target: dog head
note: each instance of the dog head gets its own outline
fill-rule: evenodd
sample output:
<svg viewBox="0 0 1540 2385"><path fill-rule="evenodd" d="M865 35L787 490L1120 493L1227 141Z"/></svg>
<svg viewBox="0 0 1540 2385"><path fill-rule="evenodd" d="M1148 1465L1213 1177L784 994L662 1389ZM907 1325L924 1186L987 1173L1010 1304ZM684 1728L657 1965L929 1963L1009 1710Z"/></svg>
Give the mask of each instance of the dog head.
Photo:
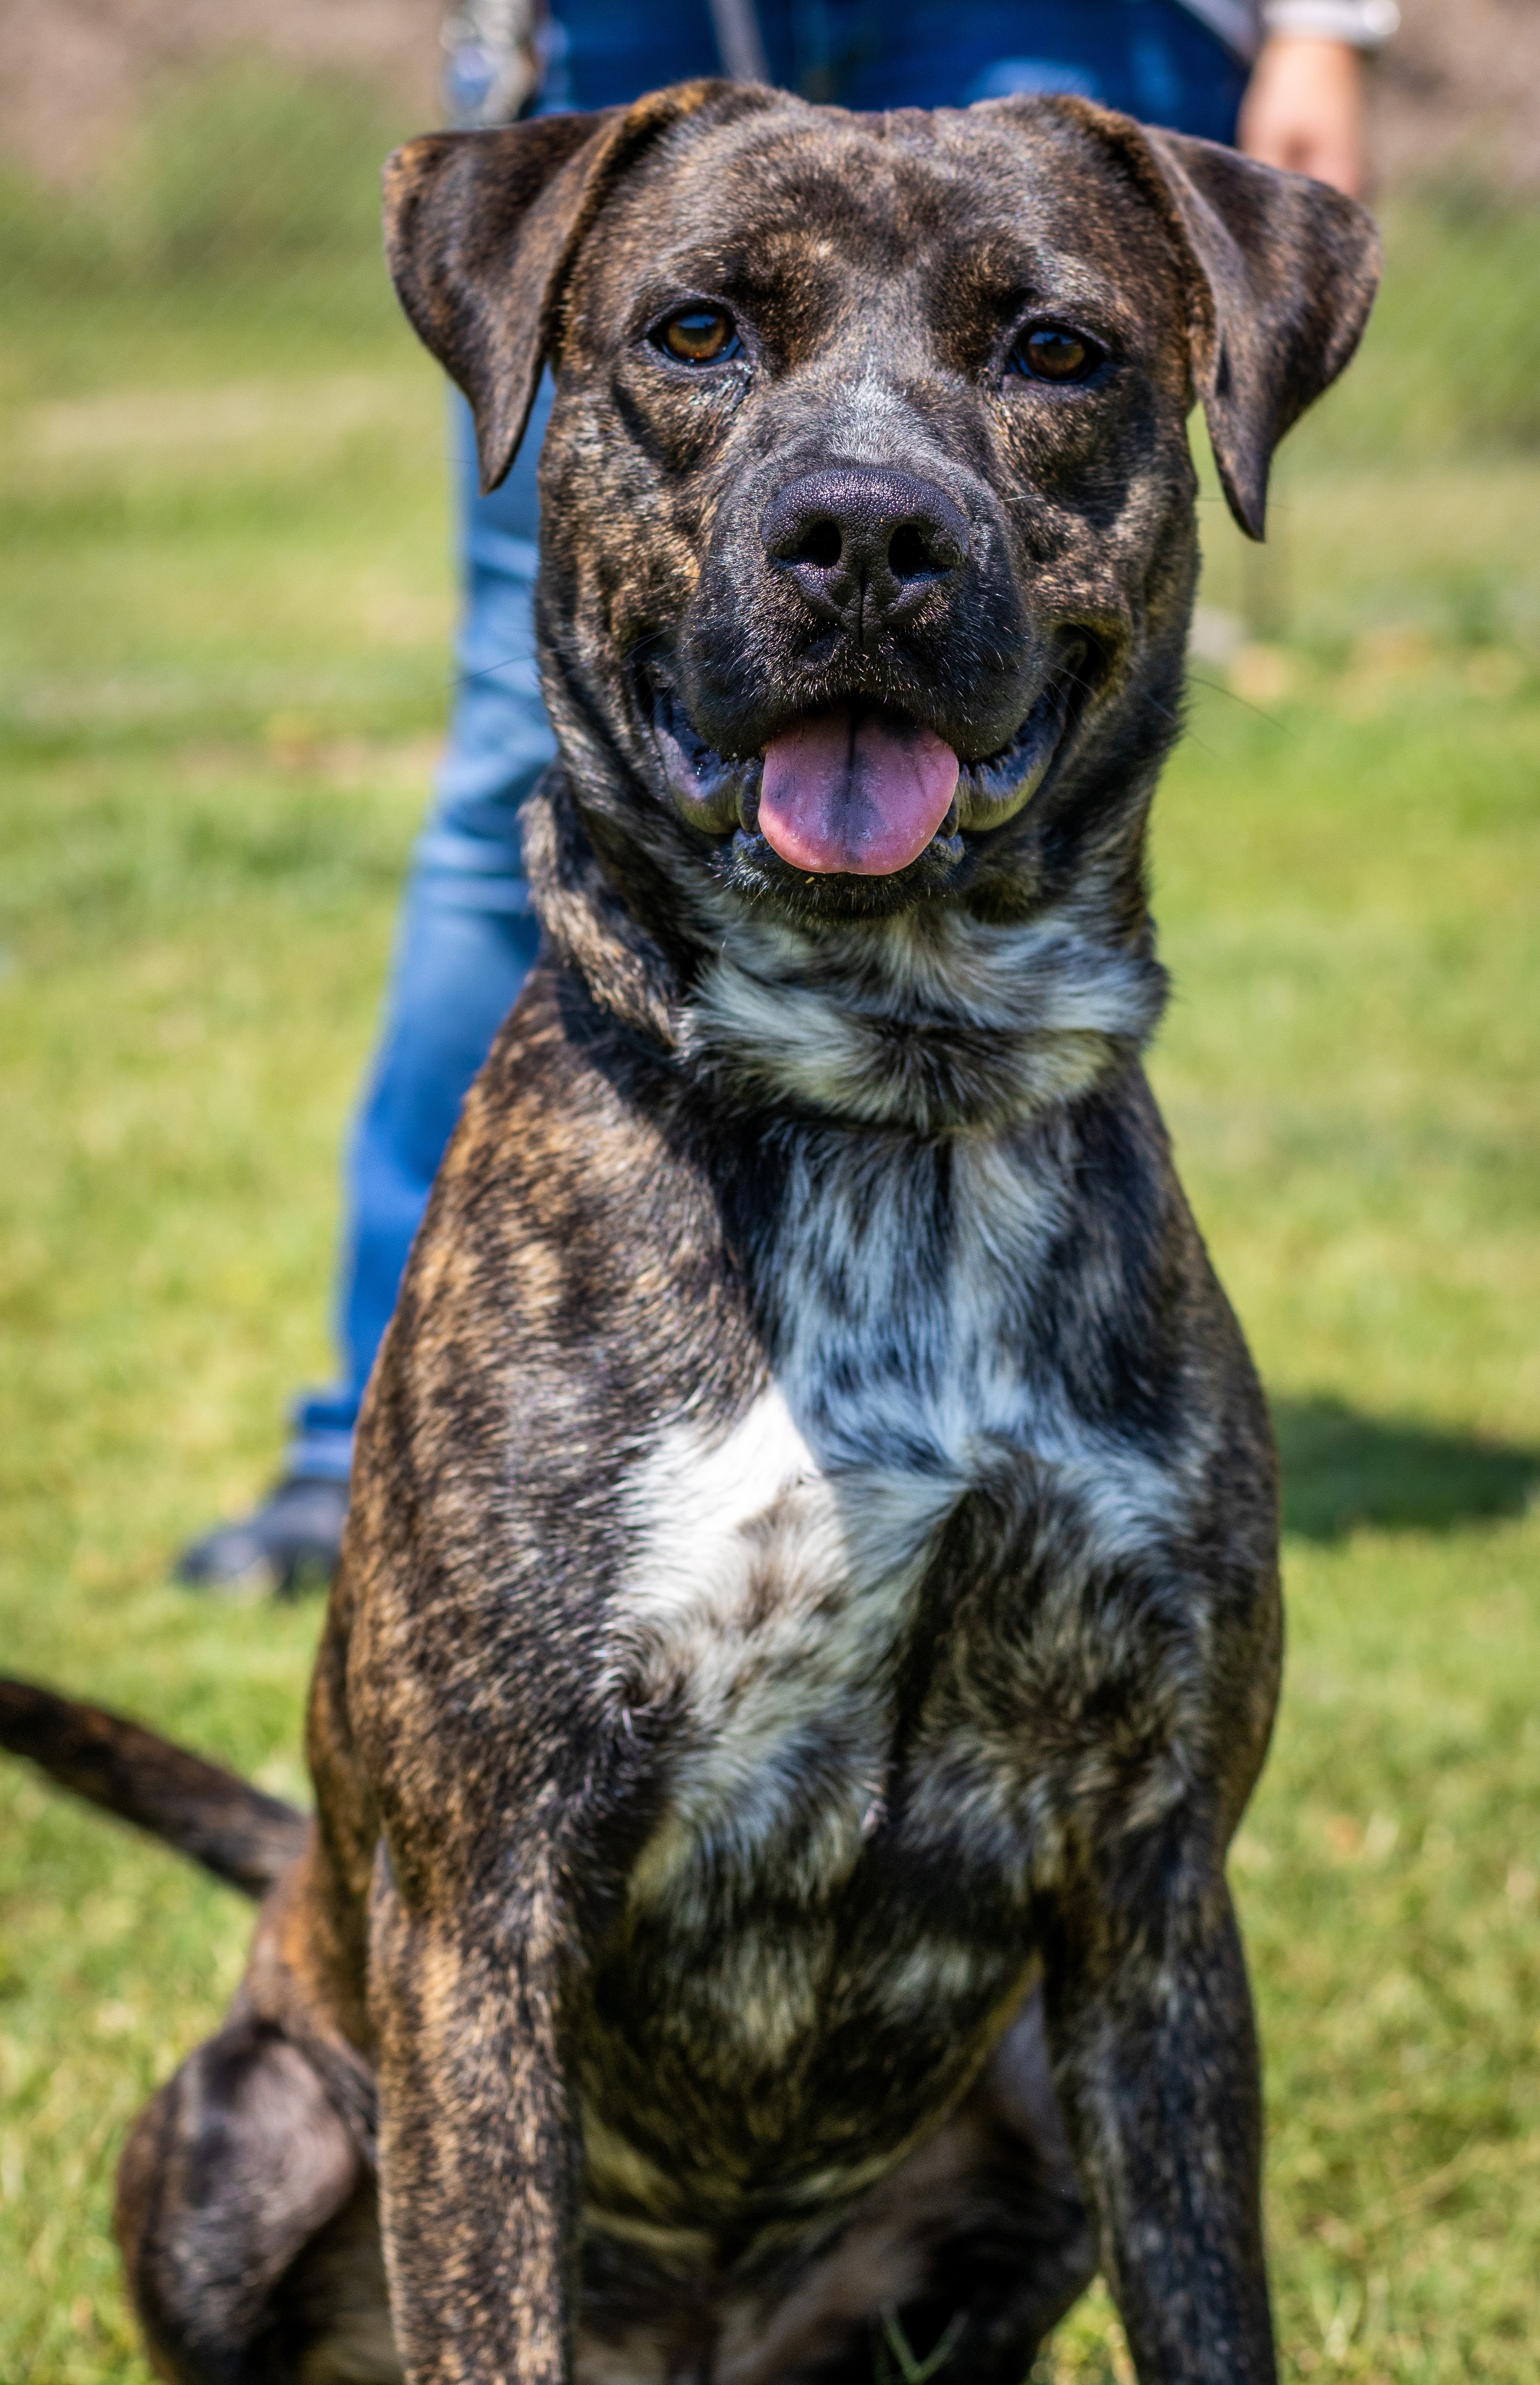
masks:
<svg viewBox="0 0 1540 2385"><path fill-rule="evenodd" d="M828 938L922 913L1020 924L1094 883L1106 933L1131 948L1143 933L1141 836L1150 786L1174 730L1197 554L1186 415L1201 400L1232 508L1259 537L1273 446L1351 355L1375 285L1375 237L1363 211L1325 188L1066 98L863 119L757 89L699 83L659 94L629 109L416 142L388 169L389 255L408 315L473 402L487 486L509 468L546 356L558 387L542 463L541 659L578 824L613 895L685 982L736 918Z"/></svg>

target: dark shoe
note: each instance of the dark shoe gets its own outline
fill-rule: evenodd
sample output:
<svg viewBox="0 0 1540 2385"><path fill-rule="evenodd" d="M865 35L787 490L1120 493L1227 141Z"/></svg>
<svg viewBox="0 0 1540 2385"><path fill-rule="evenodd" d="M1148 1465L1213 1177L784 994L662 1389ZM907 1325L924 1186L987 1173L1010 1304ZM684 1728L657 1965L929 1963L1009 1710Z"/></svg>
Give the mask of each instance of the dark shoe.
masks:
<svg viewBox="0 0 1540 2385"><path fill-rule="evenodd" d="M176 1577L180 1581L220 1593L236 1595L262 1592L291 1597L305 1587L324 1587L336 1568L348 1505L348 1485L333 1479L293 1477L282 1480L250 1516L217 1527L187 1548L177 1563Z"/></svg>

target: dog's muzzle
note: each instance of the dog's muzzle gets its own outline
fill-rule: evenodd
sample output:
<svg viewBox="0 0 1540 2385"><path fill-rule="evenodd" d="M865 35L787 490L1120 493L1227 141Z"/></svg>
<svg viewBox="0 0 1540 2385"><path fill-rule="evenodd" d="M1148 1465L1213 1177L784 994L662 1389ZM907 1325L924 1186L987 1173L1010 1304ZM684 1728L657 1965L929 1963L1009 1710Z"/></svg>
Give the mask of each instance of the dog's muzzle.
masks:
<svg viewBox="0 0 1540 2385"><path fill-rule="evenodd" d="M801 879L893 879L928 854L934 872L962 858L961 835L1000 828L1037 793L1062 745L1083 688L1090 640L1068 627L1033 632L1013 596L985 581L968 514L937 481L891 467L841 461L797 475L772 493L747 539L761 553L776 628L772 639L745 641L756 658L747 685L739 675L727 755L716 749L677 685L652 677L652 729L669 794L683 818L711 835L751 839L772 874L778 864ZM718 608L708 604L707 686L742 669ZM980 755L974 741L989 719L1009 732L996 751ZM1010 688L1025 711L1000 716ZM726 610L746 629L750 618L730 602ZM981 653L989 666L974 688Z"/></svg>

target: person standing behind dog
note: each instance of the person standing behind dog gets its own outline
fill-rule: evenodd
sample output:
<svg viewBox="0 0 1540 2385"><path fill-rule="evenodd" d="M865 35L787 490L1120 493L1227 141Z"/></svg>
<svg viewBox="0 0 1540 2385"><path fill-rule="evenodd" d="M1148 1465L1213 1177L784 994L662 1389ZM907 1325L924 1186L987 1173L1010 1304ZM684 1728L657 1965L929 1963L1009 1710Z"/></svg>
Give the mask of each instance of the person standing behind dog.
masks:
<svg viewBox="0 0 1540 2385"><path fill-rule="evenodd" d="M1398 22L1393 0L662 0L648 9L601 0L469 0L445 25L450 106L461 124L627 104L650 89L702 75L764 81L858 111L957 105L1027 92L1076 94L1151 122L1241 147L1263 162L1312 175L1357 196L1364 181L1360 55L1382 44ZM180 1558L179 1578L200 1587L293 1589L306 1573L329 1574L341 1546L354 1418L432 1180L466 1090L534 961L540 937L521 865L520 808L554 753L534 663L532 597L538 557L537 465L552 393L548 375L517 461L499 491L481 496L468 409L455 402L463 603L455 705L433 810L415 850L401 917L380 1041L348 1150L338 1324L346 1373L338 1386L301 1397L281 1480L251 1515L206 1533Z"/></svg>

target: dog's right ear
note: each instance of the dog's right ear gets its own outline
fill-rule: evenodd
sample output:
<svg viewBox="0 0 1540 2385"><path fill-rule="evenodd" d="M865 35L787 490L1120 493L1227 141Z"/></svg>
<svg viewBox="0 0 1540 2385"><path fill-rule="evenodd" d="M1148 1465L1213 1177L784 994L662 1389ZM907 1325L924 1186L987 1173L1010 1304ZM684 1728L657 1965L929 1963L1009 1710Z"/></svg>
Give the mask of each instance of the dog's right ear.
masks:
<svg viewBox="0 0 1540 2385"><path fill-rule="evenodd" d="M386 254L399 297L418 335L465 392L475 413L483 492L497 487L514 462L533 403L544 357L556 347L566 272L577 249L615 180L662 131L738 87L705 81L657 93L631 107L538 118L498 130L430 134L408 144L389 158L384 174Z"/></svg>

